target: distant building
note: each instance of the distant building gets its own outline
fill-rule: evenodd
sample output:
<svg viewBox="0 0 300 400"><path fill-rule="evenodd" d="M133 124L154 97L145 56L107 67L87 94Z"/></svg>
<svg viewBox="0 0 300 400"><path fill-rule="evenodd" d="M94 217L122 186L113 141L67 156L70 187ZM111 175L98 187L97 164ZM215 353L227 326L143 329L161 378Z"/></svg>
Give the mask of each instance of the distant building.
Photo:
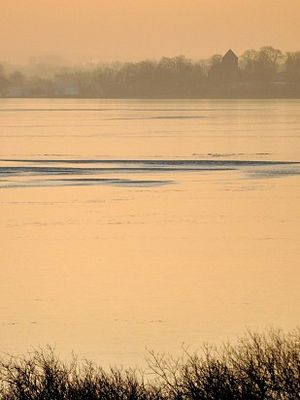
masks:
<svg viewBox="0 0 300 400"><path fill-rule="evenodd" d="M238 57L230 48L223 57L216 61L211 67L209 72L209 76L212 81L219 82L233 82L238 80L239 74Z"/></svg>
<svg viewBox="0 0 300 400"><path fill-rule="evenodd" d="M228 50L226 54L223 56L221 64L221 68L225 77L228 77L230 81L231 80L234 79L238 77L239 70L238 63L238 57L231 49L229 50Z"/></svg>

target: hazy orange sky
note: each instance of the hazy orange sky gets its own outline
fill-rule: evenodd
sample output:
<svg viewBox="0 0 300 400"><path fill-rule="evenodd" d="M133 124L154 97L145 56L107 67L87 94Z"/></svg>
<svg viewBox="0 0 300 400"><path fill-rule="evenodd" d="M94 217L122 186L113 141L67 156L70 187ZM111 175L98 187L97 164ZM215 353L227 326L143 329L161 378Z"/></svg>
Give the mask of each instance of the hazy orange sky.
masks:
<svg viewBox="0 0 300 400"><path fill-rule="evenodd" d="M84 0L0 0L0 60L23 60L31 56L50 55L58 55L71 59L90 61L135 60L146 58L158 58L163 55L170 56L182 54L192 58L205 58L215 53L222 53L230 47L239 53L246 49L270 45L286 50L300 50L300 0Z"/></svg>

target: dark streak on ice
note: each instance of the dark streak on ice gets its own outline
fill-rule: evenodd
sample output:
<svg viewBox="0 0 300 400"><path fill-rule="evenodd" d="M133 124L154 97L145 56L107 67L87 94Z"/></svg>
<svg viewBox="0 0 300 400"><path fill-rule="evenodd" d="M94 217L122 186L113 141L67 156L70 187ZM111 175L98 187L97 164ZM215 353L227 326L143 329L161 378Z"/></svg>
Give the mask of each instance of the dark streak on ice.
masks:
<svg viewBox="0 0 300 400"><path fill-rule="evenodd" d="M0 177L3 178L0 185L2 188L61 185L70 186L106 184L128 186L156 186L169 184L174 182L172 175L172 180L143 179L138 180L126 178L112 177L111 179L111 174L145 174L162 173L166 174L175 173L230 171L242 171L247 178L271 178L290 175L300 175L299 162L282 161L248 160L194 160L166 159L162 160L144 159L134 159L130 160L114 159L54 159L0 159L1 164L0 169ZM42 177L38 180L32 180L17 182L12 179L26 178L27 177ZM100 178L79 178L83 175L102 175ZM110 174L109 178L103 177L103 174ZM51 175L51 179L46 177ZM76 178L72 177L80 176Z"/></svg>

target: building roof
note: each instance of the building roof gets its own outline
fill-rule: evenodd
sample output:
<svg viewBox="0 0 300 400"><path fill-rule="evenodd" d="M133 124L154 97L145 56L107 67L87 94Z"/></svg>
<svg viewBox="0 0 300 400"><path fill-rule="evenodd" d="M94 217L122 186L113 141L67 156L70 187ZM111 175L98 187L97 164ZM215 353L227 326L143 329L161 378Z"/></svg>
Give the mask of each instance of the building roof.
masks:
<svg viewBox="0 0 300 400"><path fill-rule="evenodd" d="M223 59L231 58L238 59L238 57L230 48L223 57Z"/></svg>

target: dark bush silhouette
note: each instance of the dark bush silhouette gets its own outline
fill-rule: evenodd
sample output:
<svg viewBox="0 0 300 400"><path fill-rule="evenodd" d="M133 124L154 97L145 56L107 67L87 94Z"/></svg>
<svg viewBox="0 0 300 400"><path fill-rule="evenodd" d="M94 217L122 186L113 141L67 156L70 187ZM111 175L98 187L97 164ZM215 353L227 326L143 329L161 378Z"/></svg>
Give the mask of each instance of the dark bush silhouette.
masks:
<svg viewBox="0 0 300 400"><path fill-rule="evenodd" d="M148 371L142 373L136 370L126 370L113 368L107 371L90 362L79 363L75 358L66 364L57 358L51 348L36 351L23 358L9 358L0 362L0 400L168 400L300 400L300 331L296 330L289 333L271 330L263 334L250 332L235 344L229 344L219 347L203 346L201 352L191 353L184 349L182 357L177 359L149 351L148 364Z"/></svg>

